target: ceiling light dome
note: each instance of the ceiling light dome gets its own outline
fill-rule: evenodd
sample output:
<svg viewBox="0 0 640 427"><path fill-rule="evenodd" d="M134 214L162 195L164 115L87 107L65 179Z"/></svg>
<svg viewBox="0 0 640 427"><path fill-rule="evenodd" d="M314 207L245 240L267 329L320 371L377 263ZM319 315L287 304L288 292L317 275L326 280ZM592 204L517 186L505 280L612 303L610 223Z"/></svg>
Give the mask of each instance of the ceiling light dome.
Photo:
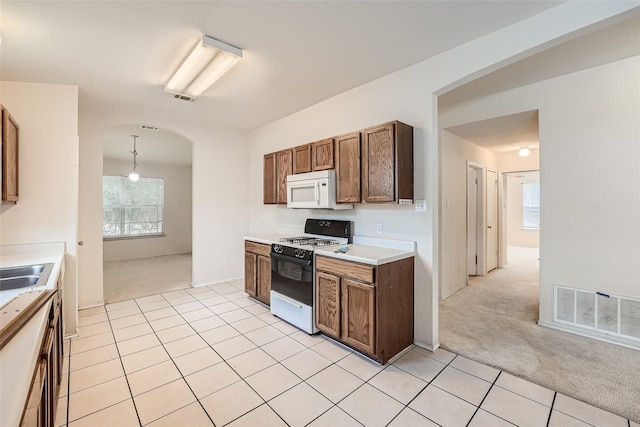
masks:
<svg viewBox="0 0 640 427"><path fill-rule="evenodd" d="M521 147L519 151L519 155L522 157L527 157L530 153L530 149L527 147Z"/></svg>

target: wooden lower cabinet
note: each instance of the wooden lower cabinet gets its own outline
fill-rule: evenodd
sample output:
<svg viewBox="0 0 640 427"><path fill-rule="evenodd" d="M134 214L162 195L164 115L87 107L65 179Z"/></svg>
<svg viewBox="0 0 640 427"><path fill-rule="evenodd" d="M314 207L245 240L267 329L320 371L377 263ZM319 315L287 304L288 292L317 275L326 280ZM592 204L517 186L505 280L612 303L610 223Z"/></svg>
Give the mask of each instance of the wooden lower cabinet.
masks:
<svg viewBox="0 0 640 427"><path fill-rule="evenodd" d="M349 345L368 354L375 354L375 287L373 284L363 283L344 278L342 280L342 339Z"/></svg>
<svg viewBox="0 0 640 427"><path fill-rule="evenodd" d="M341 308L341 281L340 277L330 274L321 272L316 272L316 326L324 333L335 338L340 338Z"/></svg>
<svg viewBox="0 0 640 427"><path fill-rule="evenodd" d="M383 364L413 343L413 311L414 257L376 266L335 259L318 255L316 259L316 325L321 332L346 344Z"/></svg>
<svg viewBox="0 0 640 427"><path fill-rule="evenodd" d="M245 291L252 297L267 305L270 305L271 277L271 260L270 256L271 246L266 244L256 243L258 242L245 241Z"/></svg>
<svg viewBox="0 0 640 427"><path fill-rule="evenodd" d="M57 405L62 380L63 352L63 338L62 303L60 283L58 283L58 289L51 299L49 315L47 319L48 324L44 336L33 376L27 401L24 409L20 427L53 427L55 423Z"/></svg>

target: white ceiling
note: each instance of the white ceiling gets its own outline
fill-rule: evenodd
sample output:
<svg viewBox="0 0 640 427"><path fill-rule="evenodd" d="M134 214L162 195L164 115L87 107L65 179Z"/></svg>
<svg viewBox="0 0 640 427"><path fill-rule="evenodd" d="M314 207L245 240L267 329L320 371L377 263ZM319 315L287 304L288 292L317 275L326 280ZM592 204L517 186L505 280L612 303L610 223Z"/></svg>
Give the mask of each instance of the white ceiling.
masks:
<svg viewBox="0 0 640 427"><path fill-rule="evenodd" d="M80 111L106 112L117 111L120 116L132 118L105 135L106 153L110 152L109 145L116 141L123 146L131 145L131 135L140 124L163 127L162 118L153 123L136 123L136 119L143 110L146 117L170 117L190 123L204 122L237 129L251 130L343 92L426 59L454 47L562 3L557 1L274 1L22 1L0 0L0 74L3 80L79 85ZM169 76L199 38L202 32L243 49L245 58L194 103L177 100L162 90ZM443 97L441 101L469 99L482 91L482 86L496 92L506 82L541 79L533 75L543 69L545 78L554 73L553 63L534 67L518 68L496 80L473 86L474 82ZM162 130L153 136L141 133L141 153L144 138L160 138L164 141L178 136ZM606 44L590 54L596 57L615 47ZM122 153L122 147L113 147L113 153ZM566 56L566 50L555 55Z"/></svg>
<svg viewBox="0 0 640 427"><path fill-rule="evenodd" d="M121 110L135 112L142 109L166 116L168 112L235 128L253 129L358 86L401 69L561 3L557 1L288 1L226 1L9 1L1 0L1 76L6 80L79 85L80 89L80 108L101 111ZM195 103L177 100L162 90L168 78L199 38L201 32L244 49L244 58Z"/></svg>
<svg viewBox="0 0 640 427"><path fill-rule="evenodd" d="M451 132L458 136L486 149L499 154L518 150L522 147L527 147L531 149L537 149L539 145L538 111L534 110L470 123L463 124L446 128L446 130Z"/></svg>

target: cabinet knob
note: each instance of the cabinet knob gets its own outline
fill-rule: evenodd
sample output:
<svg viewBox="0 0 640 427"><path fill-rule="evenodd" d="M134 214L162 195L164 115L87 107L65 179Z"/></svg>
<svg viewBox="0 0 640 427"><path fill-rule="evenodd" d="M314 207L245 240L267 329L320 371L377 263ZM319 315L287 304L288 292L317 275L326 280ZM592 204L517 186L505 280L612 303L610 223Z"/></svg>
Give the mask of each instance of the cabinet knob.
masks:
<svg viewBox="0 0 640 427"><path fill-rule="evenodd" d="M83 241L79 241L78 244L79 246L83 246L84 242Z"/></svg>

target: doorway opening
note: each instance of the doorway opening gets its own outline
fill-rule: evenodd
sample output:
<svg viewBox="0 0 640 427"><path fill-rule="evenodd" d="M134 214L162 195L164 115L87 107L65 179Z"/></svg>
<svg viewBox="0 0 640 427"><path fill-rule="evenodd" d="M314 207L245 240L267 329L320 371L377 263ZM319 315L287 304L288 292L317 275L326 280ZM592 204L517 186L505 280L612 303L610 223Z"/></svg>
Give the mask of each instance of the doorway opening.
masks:
<svg viewBox="0 0 640 427"><path fill-rule="evenodd" d="M103 150L103 258L104 302L109 303L192 287L192 143L181 136L167 130L149 130L137 124L127 124L108 129L105 133ZM139 175L139 179L133 182L128 175L135 170Z"/></svg>

